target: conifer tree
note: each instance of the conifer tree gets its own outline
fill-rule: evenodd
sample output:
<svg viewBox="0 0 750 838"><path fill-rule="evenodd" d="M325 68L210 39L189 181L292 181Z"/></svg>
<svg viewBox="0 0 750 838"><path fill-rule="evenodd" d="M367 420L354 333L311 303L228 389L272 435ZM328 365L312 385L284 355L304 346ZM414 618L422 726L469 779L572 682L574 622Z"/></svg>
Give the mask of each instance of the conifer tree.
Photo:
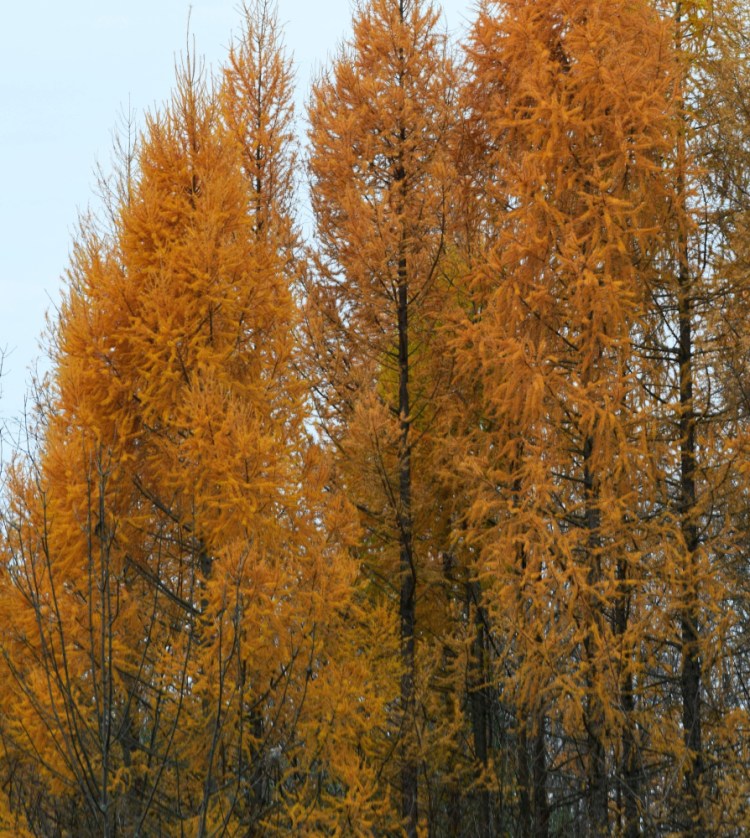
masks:
<svg viewBox="0 0 750 838"><path fill-rule="evenodd" d="M286 197L290 164L289 69L276 41L257 34L276 31L269 8L247 17L247 41L235 50L219 97L209 88L192 56L180 69L174 97L162 111L149 117L137 159L137 175L106 239L87 227L79 237L55 339L48 412L40 417L39 451L11 476L3 599L16 615L3 644L10 693L5 733L25 768L18 787L37 775L44 799L20 801L34 832L212 834L228 829L284 831L302 824L325 831L341 815L321 791L344 780L326 775L326 727L337 706L328 677L326 645L337 636L337 612L347 599L351 570L335 539L335 516L326 516L321 492L324 469L305 439L303 396L292 345L297 315L291 292L294 227ZM255 104L255 122L244 123L243 111ZM245 94L261 89L264 97L254 104ZM327 536L321 528L324 516L333 527ZM340 753L335 766L348 768ZM250 172L248 150L257 166Z"/></svg>
<svg viewBox="0 0 750 838"><path fill-rule="evenodd" d="M519 812L521 834L548 834L548 776L585 800L585 818L572 808L558 813L557 828L606 835L616 822L627 835L639 829L639 709L634 689L645 668L641 643L651 595L648 557L658 539L647 513L658 501L659 439L648 419L637 338L649 325L649 298L659 281L664 235L675 228L673 182L660 163L672 148L675 121L671 100L675 76L667 30L646 4L599 4L574 0L541 4L520 1L484 4L469 47L474 72L468 94L474 120L485 128L497 174L484 199L495 211L496 241L473 271L474 287L482 304L457 340L460 371L479 396L459 467L467 477L470 500L467 537L479 550L479 569L502 656L499 662L503 695L515 708L518 740L535 742L533 755L520 746L518 763L523 809L533 805L533 823ZM563 781L560 772L571 758L579 773ZM545 751L544 740L555 742L554 756ZM619 807L610 811L613 791Z"/></svg>
<svg viewBox="0 0 750 838"><path fill-rule="evenodd" d="M673 596L681 627L679 677L683 747L674 754L676 781L664 805L675 828L700 835L735 827L744 817L731 802L745 782L732 769L733 755L744 752L744 738L738 734L745 713L744 702L738 701L729 674L741 617L744 582L736 573L739 547L736 536L744 527L742 512L735 518L733 498L744 495L745 477L741 462L743 416L741 372L746 366L739 322L744 318L745 278L736 268L738 252L734 225L748 205L737 186L743 166L742 137L747 133L747 114L737 95L738 82L747 72L747 11L742 4L721 0L708 3L677 3L657 4L671 30L680 72L676 100L679 105L679 129L673 154L678 202L691 222L680 228L675 240L675 252L658 305L665 330L679 338L666 337L649 348L679 382L678 393L666 395L665 404L680 406L663 414L673 428L673 447L679 451L680 475L672 501L682 526L684 547ZM712 687L721 671L725 686L719 693Z"/></svg>
<svg viewBox="0 0 750 838"><path fill-rule="evenodd" d="M400 659L399 711L400 810L407 836L416 836L420 820L418 778L427 769L420 759L420 636L417 601L438 556L429 539L434 531L436 502L430 488L429 431L438 406L441 375L438 366L429 367L430 343L440 307L448 179L447 135L452 72L438 27L438 11L422 0L373 0L357 6L351 43L341 51L330 71L315 85L310 111L310 158L311 190L319 252L316 281L309 288L311 317L310 344L318 365L323 427L340 453L342 486L360 511L367 538L362 547L367 575L396 600Z"/></svg>

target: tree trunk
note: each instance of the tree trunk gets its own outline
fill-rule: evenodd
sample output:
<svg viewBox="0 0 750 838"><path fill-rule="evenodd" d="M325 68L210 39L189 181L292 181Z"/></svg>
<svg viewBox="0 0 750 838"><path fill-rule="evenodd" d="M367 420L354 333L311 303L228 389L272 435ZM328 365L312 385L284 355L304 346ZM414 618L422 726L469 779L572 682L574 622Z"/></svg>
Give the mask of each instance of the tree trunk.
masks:
<svg viewBox="0 0 750 838"><path fill-rule="evenodd" d="M532 761L533 793L533 838L548 838L549 832L549 807L547 797L547 765L545 741L545 719L543 714L539 714L536 723L536 729L533 741Z"/></svg>
<svg viewBox="0 0 750 838"><path fill-rule="evenodd" d="M488 766L489 752L491 744L491 715L490 710L492 698L489 682L487 641L486 634L486 616L483 612L479 582L468 582L469 592L469 608L474 608L475 635L473 642L473 653L470 665L471 671L469 683L470 693L469 697L474 748L479 770L485 772ZM491 806L490 792L483 780L477 792L479 815L479 827L476 834L482 838L494 838L495 834Z"/></svg>
<svg viewBox="0 0 750 838"><path fill-rule="evenodd" d="M694 352L692 327L693 294L688 235L682 222L679 229L678 308L679 341L678 346L679 380L680 492L678 503L685 556L680 608L681 648L681 686L683 733L689 761L685 779L688 813L691 821L690 834L699 838L705 834L699 787L703 770L702 736L700 698L703 675L699 644L700 619L695 586L697 549L699 545L698 527L695 516L696 502L696 418L694 402ZM687 162L686 118L683 114L677 149L677 194L682 204L680 208L681 220L688 217L686 177ZM683 5L678 1L675 8L675 40L678 53L682 51Z"/></svg>
<svg viewBox="0 0 750 838"><path fill-rule="evenodd" d="M699 543L697 524L695 520L696 492L696 423L693 399L692 301L690 291L690 279L685 245L679 272L679 348L678 352L680 376L680 504L682 534L685 550L685 563L680 620L681 626L682 656L681 687L684 738L688 751L689 765L686 775L686 790L691 821L691 834L697 836L704 835L699 787L703 770L702 735L700 700L702 677L702 664L699 647L699 614L695 587L696 555Z"/></svg>
<svg viewBox="0 0 750 838"><path fill-rule="evenodd" d="M399 410L401 438L399 457L399 510L398 514L400 557L400 623L402 663L401 696L405 750L401 772L402 815L407 837L416 838L418 819L418 769L412 746L411 730L414 720L416 573L413 550L411 449L410 432L411 425L409 383L408 294L406 256L399 258L397 299L399 351ZM403 182L403 173L400 169L395 180Z"/></svg>
<svg viewBox="0 0 750 838"><path fill-rule="evenodd" d="M584 724L586 729L588 761L587 768L588 781L587 798L589 825L589 835L598 837L608 834L608 798L606 753L603 740L603 709L597 696L596 679L599 675L599 667L596 662L598 651L595 646L593 630L589 630L584 641L585 654L589 667L586 686L588 693L584 710ZM590 609L588 619L602 623L600 607L596 601L595 589L601 580L601 560L599 553L600 510L598 494L591 468L593 441L590 436L584 440L583 452L585 507L585 525L588 532L588 597ZM601 625L598 634L602 636Z"/></svg>
<svg viewBox="0 0 750 838"><path fill-rule="evenodd" d="M639 798L639 777L638 756L633 717L635 708L633 673L627 668L620 682L620 704L624 719L621 741L621 761L617 785L618 807L620 814L623 838L637 838L640 834L638 802ZM628 589L628 569L626 561L620 560L617 567L618 593L614 616L614 629L620 643L624 645L630 612L630 593ZM632 648L626 648L622 653L627 667L632 655Z"/></svg>

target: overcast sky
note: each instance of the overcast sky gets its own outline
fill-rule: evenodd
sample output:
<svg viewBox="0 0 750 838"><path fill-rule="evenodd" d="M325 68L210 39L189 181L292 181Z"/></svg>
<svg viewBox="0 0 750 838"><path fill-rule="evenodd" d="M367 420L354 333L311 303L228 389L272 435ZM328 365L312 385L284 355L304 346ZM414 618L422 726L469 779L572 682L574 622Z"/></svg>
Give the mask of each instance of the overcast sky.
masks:
<svg viewBox="0 0 750 838"><path fill-rule="evenodd" d="M93 201L96 162L108 167L112 132L120 114L130 106L138 114L167 98L172 84L175 56L184 50L189 9L191 38L210 66L217 67L224 57L233 32L239 30L241 18L236 0L65 0L39 0L4 4L0 40L0 158L3 184L0 190L0 345L5 351L0 417L12 421L22 413L31 370L40 354L39 341L46 313L58 301L77 215ZM295 57L302 101L312 72L321 67L350 29L350 0L278 0L280 20L285 24L286 44ZM472 0L446 0L442 3L449 31L462 31L472 14Z"/></svg>

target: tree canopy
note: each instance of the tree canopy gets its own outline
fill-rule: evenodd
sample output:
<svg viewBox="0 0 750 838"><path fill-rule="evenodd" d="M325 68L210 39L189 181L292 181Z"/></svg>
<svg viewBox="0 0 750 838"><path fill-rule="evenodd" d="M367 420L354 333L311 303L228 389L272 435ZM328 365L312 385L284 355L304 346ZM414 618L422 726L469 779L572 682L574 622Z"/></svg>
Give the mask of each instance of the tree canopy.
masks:
<svg viewBox="0 0 750 838"><path fill-rule="evenodd" d="M349 37L311 87L304 141L294 114L294 70L272 2L251 0L223 66L212 76L193 53L178 62L173 93L126 143L99 214L84 215L74 238L61 303L49 329L50 373L37 389L24 440L4 467L0 543L0 835L293 835L477 837L740 835L750 830L750 704L748 700L750 369L748 236L750 21L743 3L562 0L483 0L462 44L446 35L438 5L428 0L358 0Z"/></svg>

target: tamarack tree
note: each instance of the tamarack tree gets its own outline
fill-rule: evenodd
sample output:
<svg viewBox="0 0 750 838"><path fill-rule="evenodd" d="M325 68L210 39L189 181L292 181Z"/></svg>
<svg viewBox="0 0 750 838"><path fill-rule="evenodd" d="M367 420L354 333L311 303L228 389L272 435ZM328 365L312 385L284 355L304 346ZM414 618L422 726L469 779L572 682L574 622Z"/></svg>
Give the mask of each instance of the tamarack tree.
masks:
<svg viewBox="0 0 750 838"><path fill-rule="evenodd" d="M4 638L6 774L16 804L34 833L216 834L230 829L323 829L324 813L309 819L307 795L322 793L325 756L324 728L340 699L322 697L311 717L306 717L308 697L328 682L325 649L350 588L351 568L332 531L323 533L322 465L306 438L302 392L294 361L293 221L284 202L291 178L290 72L281 52L269 6L248 13L244 44L234 51L220 90L211 90L192 56L179 68L175 93L164 109L148 118L133 178L113 229L103 236L87 224L77 239L67 290L54 336L54 364L35 449L10 472L2 596L8 621Z"/></svg>
<svg viewBox="0 0 750 838"><path fill-rule="evenodd" d="M646 3L602 5L574 2L485 4L468 47L473 71L466 95L499 174L490 184L486 203L496 208L495 234L484 259L476 257L472 283L481 300L472 321L455 339L462 376L481 385L460 461L470 496L467 537L477 545L480 576L497 637L501 693L514 709L520 784L519 834L545 834L554 829L584 830L586 834L639 834L644 810L644 761L649 738L663 733L645 721L654 661L674 636L663 601L679 594L671 588L684 543L682 528L673 524L669 482L679 469L676 450L663 442L652 392L664 374L642 349L654 329L653 298L663 286L664 264L671 264L674 240L691 225L689 212L679 201L673 160L679 120L675 96L678 74L668 27ZM585 802L585 808L557 803L554 789ZM644 637L661 622L664 637L650 645Z"/></svg>
<svg viewBox="0 0 750 838"><path fill-rule="evenodd" d="M398 736L400 813L406 834L414 837L426 817L419 812L420 800L429 807L427 789L419 790L419 776L427 778L435 757L425 751L427 728L421 722L427 672L419 662L431 656L418 602L428 603L430 583L439 569L441 513L430 466L435 423L448 373L431 355L445 292L444 264L450 178L449 133L453 72L434 6L420 0L372 0L356 7L352 38L314 87L309 114L311 196L315 218L315 273L308 284L308 341L312 374L316 382L321 429L335 447L341 486L358 508L365 535L360 552L372 596L392 601L398 625L398 715L392 719Z"/></svg>

